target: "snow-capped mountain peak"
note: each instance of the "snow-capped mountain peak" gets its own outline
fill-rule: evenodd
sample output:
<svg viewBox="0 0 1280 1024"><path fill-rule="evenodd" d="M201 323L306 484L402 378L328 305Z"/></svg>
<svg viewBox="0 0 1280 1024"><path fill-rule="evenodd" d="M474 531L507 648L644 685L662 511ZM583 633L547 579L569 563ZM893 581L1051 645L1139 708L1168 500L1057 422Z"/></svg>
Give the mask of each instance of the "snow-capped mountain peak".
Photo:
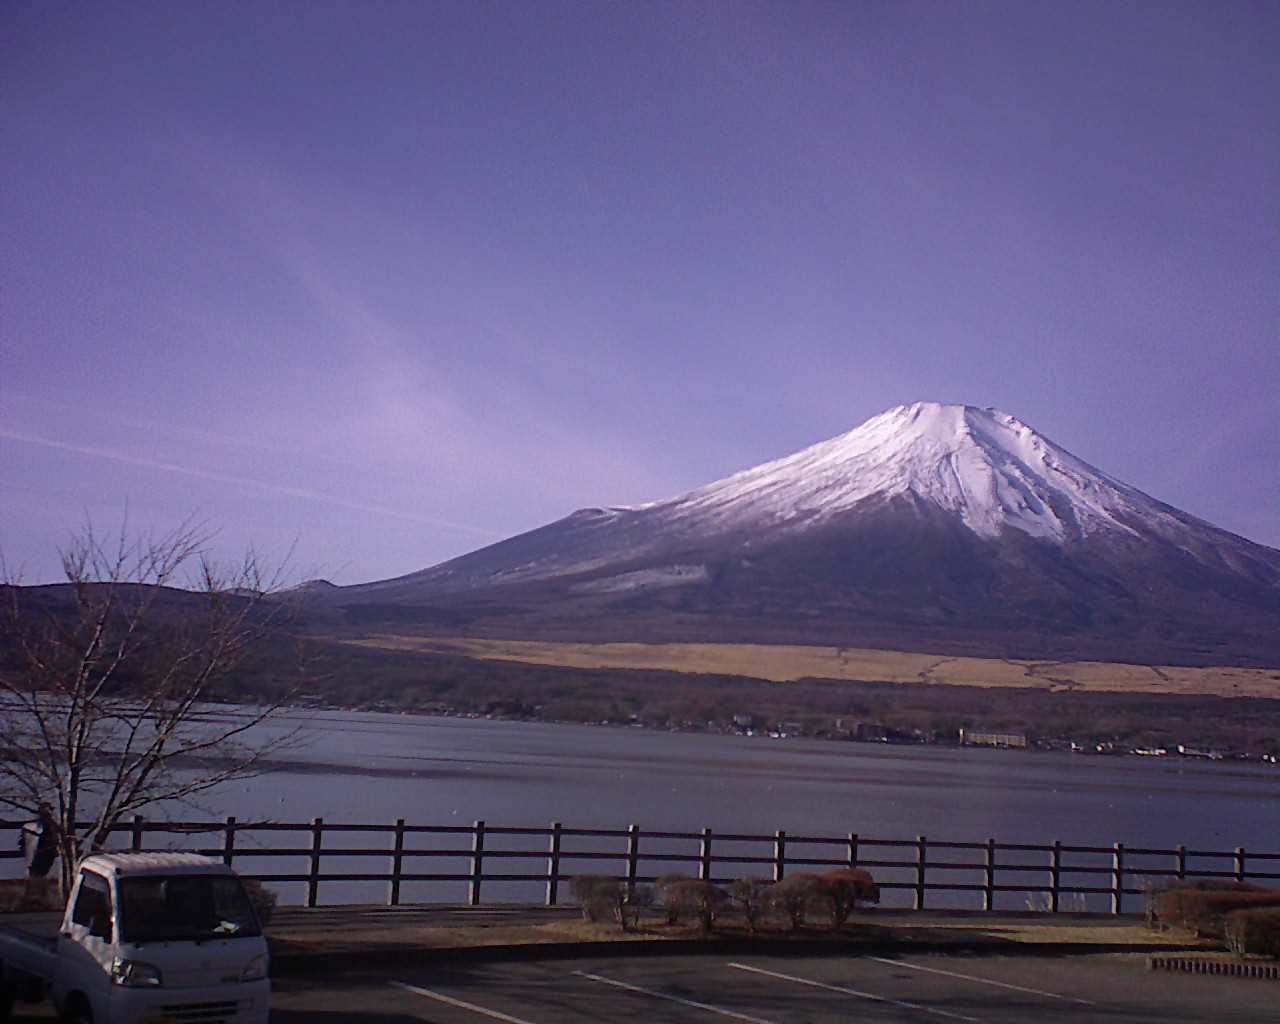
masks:
<svg viewBox="0 0 1280 1024"><path fill-rule="evenodd" d="M1062 657L1172 664L1280 664L1280 553L1217 528L1102 473L1006 413L967 406L919 403L888 410L843 435L665 501L634 507L585 508L554 522L413 574L316 595L362 630L372 621L482 631L498 636L851 645L1001 657Z"/></svg>
<svg viewBox="0 0 1280 1024"><path fill-rule="evenodd" d="M1057 540L1106 527L1129 530L1120 517L1140 510L1146 515L1162 515L1158 504L1060 448L1011 415L993 409L922 402L890 409L846 433L786 457L734 475L674 499L644 507L665 510L682 518L722 527L830 518L870 499L910 495L955 514L975 533L991 538L1010 526L1036 537Z"/></svg>

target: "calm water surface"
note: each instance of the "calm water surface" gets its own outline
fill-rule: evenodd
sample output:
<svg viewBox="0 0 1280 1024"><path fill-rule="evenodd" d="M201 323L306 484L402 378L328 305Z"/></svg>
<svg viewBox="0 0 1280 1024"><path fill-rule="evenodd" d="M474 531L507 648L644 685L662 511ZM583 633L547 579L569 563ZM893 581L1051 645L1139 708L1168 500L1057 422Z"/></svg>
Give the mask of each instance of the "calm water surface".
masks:
<svg viewBox="0 0 1280 1024"><path fill-rule="evenodd" d="M399 817L425 824L469 823L478 818L495 824L544 825L553 821L588 827L624 827L632 822L651 829L823 833L971 840L994 836L1004 841L1175 846L1280 850L1280 772L1271 766L1158 759L664 733L635 729L338 712L292 714L277 727L301 726L300 744L281 756L291 763L263 778L229 787L205 802L221 813L286 820L389 821Z"/></svg>
<svg viewBox="0 0 1280 1024"><path fill-rule="evenodd" d="M578 827L687 831L822 835L908 839L924 833L932 840L1013 842L1148 847L1280 852L1280 771L1268 766L1158 759L662 733L638 729L475 720L371 713L295 711L269 725L272 735L296 728L299 736L266 776L225 786L169 817L237 816L241 820L299 822L322 816L327 823L389 823L400 817L412 824L545 826L554 821ZM248 871L298 871L305 866L292 858L252 858L253 846L305 846L307 836L247 833L238 843ZM386 887L371 883L345 883L324 889L321 901L380 900ZM384 871L383 863L325 858L325 871ZM408 885L404 899L461 899L461 890L441 893L439 883L429 893ZM386 847L389 836L350 834L332 844ZM466 863L417 860L417 871L466 871ZM538 871L541 865L525 861L499 870ZM575 871L622 870L583 862ZM510 891L507 898L538 898L538 891ZM1075 884L1106 884L1081 877Z"/></svg>

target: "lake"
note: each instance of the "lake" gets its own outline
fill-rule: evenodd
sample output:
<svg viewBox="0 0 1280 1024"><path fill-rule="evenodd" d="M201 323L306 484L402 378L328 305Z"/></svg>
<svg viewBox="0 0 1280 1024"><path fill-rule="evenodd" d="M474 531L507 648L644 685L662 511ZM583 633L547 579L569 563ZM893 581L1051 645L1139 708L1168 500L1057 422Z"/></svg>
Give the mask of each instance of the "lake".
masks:
<svg viewBox="0 0 1280 1024"><path fill-rule="evenodd" d="M636 729L352 712L294 710L265 727L264 736L297 728L297 740L266 776L225 786L179 817L236 815L240 820L305 821L321 815L327 822L466 824L480 818L493 825L623 828L634 823L647 830L815 834L909 839L924 833L932 840L1021 842L1171 848L1179 844L1198 849L1280 852L1280 772L1272 766L1145 758L668 733ZM305 836L263 835L260 845L304 845ZM280 859L257 858L246 870L287 870ZM381 899L385 886L362 886L360 898ZM386 845L388 836L371 836L369 845ZM329 867L325 870L360 870L356 865Z"/></svg>

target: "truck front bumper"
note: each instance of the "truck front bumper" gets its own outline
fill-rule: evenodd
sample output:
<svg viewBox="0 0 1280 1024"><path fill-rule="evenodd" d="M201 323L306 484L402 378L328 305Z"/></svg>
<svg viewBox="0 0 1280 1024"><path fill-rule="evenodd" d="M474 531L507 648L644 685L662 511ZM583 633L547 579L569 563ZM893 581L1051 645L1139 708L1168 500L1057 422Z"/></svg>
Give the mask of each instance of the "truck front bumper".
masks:
<svg viewBox="0 0 1280 1024"><path fill-rule="evenodd" d="M112 992L110 1024L268 1024L270 983L265 979L260 981L195 989L117 989Z"/></svg>

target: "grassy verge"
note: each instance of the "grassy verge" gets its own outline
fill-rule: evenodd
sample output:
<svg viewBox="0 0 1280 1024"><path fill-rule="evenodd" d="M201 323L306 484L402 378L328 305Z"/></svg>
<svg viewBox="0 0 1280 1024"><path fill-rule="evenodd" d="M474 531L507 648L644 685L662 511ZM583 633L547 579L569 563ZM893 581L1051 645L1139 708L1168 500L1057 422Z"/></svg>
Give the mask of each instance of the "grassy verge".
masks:
<svg viewBox="0 0 1280 1024"><path fill-rule="evenodd" d="M703 934L698 928L645 922L623 933L616 925L569 920L540 923L476 925L424 925L343 929L294 927L271 941L275 956L337 955L349 953L371 954L379 950L439 950L472 948L580 944L603 945L644 943L736 941L785 945L799 942L850 945L925 945L936 947L1076 946L1095 951L1105 948L1120 951L1157 947L1193 951L1213 947L1191 937L1157 934L1140 925L1064 925L1025 923L976 924L972 922L886 923L856 918L837 931L825 926L805 926L799 929L765 928L752 933L735 921Z"/></svg>

